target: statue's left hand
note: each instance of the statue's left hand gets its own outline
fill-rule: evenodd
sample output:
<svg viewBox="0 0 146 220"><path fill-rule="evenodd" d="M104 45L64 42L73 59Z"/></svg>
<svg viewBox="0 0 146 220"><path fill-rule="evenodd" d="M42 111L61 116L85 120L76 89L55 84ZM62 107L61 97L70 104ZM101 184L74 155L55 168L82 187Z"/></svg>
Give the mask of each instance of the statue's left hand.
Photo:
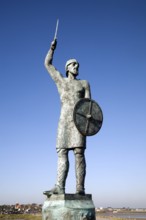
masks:
<svg viewBox="0 0 146 220"><path fill-rule="evenodd" d="M57 39L54 39L51 44L51 49L54 50L56 49L57 43Z"/></svg>

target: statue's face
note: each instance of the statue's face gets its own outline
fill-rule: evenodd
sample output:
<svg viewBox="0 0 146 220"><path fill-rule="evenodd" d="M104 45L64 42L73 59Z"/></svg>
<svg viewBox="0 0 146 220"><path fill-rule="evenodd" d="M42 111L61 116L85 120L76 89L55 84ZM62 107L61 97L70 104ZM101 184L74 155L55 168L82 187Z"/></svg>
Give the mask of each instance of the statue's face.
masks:
<svg viewBox="0 0 146 220"><path fill-rule="evenodd" d="M79 64L76 62L72 62L74 63L69 64L67 69L69 73L70 72L72 74L77 76L78 74Z"/></svg>

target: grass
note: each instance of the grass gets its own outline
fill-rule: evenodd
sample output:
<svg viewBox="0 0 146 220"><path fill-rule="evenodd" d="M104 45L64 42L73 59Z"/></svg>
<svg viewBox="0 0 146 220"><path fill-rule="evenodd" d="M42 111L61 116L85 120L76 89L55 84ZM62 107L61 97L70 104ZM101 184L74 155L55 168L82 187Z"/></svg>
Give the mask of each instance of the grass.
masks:
<svg viewBox="0 0 146 220"><path fill-rule="evenodd" d="M127 218L123 218L117 217L118 218L114 217L110 216L110 217L105 216L107 217L103 216L105 217L102 216L98 217L97 215L96 218L98 220L138 220L139 219L134 218L129 218L131 219ZM139 220L142 220L140 218ZM143 220L145 220L144 218Z"/></svg>
<svg viewBox="0 0 146 220"><path fill-rule="evenodd" d="M42 218L41 213L40 215L26 214L0 214L0 218L1 220L4 219L8 219L6 220L11 219L9 220L18 219L21 220L19 219L24 220L41 220Z"/></svg>
<svg viewBox="0 0 146 220"><path fill-rule="evenodd" d="M33 214L0 214L0 220L6 219L7 220L19 220L17 219L22 220L42 220L42 215L40 214L35 215ZM101 217L96 216L97 219L104 220L129 220L128 218L126 219L127 218L123 218L107 217L103 217L99 216ZM134 219L130 218L130 220L137 220L133 218Z"/></svg>

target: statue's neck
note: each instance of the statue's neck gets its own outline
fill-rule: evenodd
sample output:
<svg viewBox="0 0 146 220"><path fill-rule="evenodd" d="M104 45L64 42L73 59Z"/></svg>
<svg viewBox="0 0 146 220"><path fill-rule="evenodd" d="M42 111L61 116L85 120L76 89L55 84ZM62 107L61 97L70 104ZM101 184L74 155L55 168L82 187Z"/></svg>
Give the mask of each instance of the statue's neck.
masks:
<svg viewBox="0 0 146 220"><path fill-rule="evenodd" d="M68 73L68 78L69 80L73 80L76 79L76 76L69 72Z"/></svg>

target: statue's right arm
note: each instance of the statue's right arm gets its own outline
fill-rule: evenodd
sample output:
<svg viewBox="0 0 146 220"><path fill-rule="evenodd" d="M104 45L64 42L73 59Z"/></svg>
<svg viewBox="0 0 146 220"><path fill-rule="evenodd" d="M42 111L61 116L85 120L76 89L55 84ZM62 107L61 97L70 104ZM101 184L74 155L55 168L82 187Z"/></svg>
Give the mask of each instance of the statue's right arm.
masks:
<svg viewBox="0 0 146 220"><path fill-rule="evenodd" d="M53 59L54 51L56 47L57 42L56 39L51 43L51 46L46 56L44 64L48 72L53 80L57 83L62 81L63 79L63 77L59 71L57 70L56 69L52 64Z"/></svg>

